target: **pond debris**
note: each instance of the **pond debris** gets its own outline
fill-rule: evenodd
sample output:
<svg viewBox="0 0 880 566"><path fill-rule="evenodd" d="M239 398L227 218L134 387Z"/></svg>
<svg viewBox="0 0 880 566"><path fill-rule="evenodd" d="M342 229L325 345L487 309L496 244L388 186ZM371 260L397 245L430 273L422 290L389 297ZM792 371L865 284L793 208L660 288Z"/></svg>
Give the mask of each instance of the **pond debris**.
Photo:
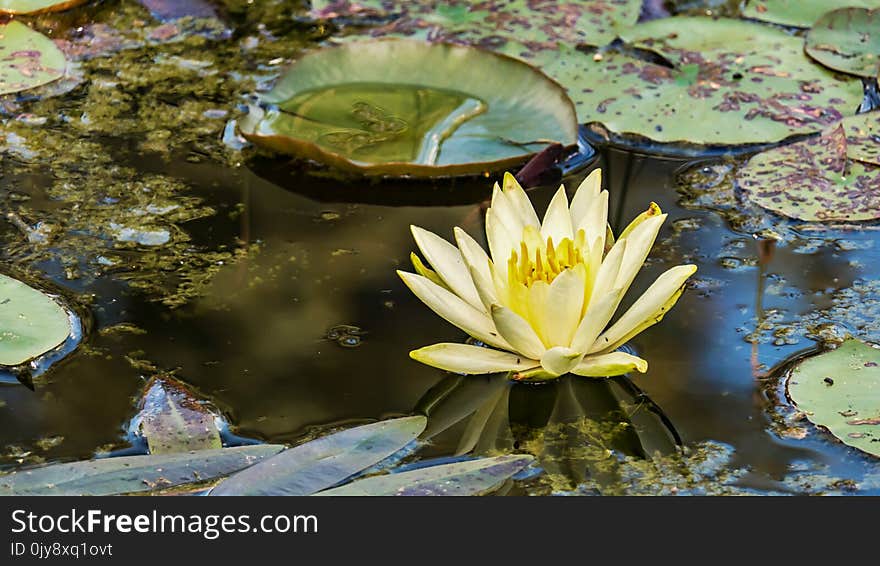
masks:
<svg viewBox="0 0 880 566"><path fill-rule="evenodd" d="M364 337L369 333L357 326L349 325L336 325L328 330L326 334L326 339L334 341L341 346L345 348L354 348L360 346Z"/></svg>

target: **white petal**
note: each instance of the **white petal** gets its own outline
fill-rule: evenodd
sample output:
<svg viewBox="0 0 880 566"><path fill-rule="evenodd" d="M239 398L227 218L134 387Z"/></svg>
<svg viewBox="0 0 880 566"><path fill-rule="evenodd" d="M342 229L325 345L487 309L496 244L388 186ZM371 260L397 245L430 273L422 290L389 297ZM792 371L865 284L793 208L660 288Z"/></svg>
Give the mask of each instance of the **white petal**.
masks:
<svg viewBox="0 0 880 566"><path fill-rule="evenodd" d="M608 377L626 374L634 370L644 373L647 369L647 361L635 356L622 352L613 352L611 353L585 357L571 372L577 375L589 377Z"/></svg>
<svg viewBox="0 0 880 566"><path fill-rule="evenodd" d="M499 333L508 343L512 345L515 351L533 359L539 359L546 349L534 330L526 320L512 310L500 305L492 305L491 310L492 317Z"/></svg>
<svg viewBox="0 0 880 566"><path fill-rule="evenodd" d="M582 265L579 269L567 269L555 278L549 286L544 307L544 325L542 329L548 346L569 346L580 321L584 297L584 289L586 281L586 272Z"/></svg>
<svg viewBox="0 0 880 566"><path fill-rule="evenodd" d="M521 371L530 369L538 365L537 361L526 359L515 354L466 344L448 343L440 343L409 352L411 358L427 365L448 371L469 374L482 374L506 371Z"/></svg>
<svg viewBox="0 0 880 566"><path fill-rule="evenodd" d="M544 240L552 237L554 246L559 244L564 238L573 239L573 234L571 216L568 207L568 202L564 186L560 186L550 203L544 217L541 227L541 234Z"/></svg>
<svg viewBox="0 0 880 566"><path fill-rule="evenodd" d="M511 234L505 225L496 217L496 212L493 208L489 208L486 213L485 222L486 226L487 240L492 260L496 265L503 266L498 270L500 275L506 282L507 274L507 263L511 256L512 251L519 249L520 234Z"/></svg>
<svg viewBox="0 0 880 566"><path fill-rule="evenodd" d="M577 366L583 357L583 354L566 347L557 346L546 351L540 360L542 368L549 373L556 376L562 375L571 371Z"/></svg>
<svg viewBox="0 0 880 566"><path fill-rule="evenodd" d="M414 294L438 315L478 340L505 350L512 350L511 346L499 335L492 320L487 314L477 310L451 292L435 284L426 278L415 274L399 271L397 273Z"/></svg>
<svg viewBox="0 0 880 566"><path fill-rule="evenodd" d="M553 321L547 316L548 312L546 308L548 294L550 285L541 279L532 283L527 290L527 309L528 319L541 340L545 347L553 347L549 340L547 331Z"/></svg>
<svg viewBox="0 0 880 566"><path fill-rule="evenodd" d="M468 266L473 268L485 279L491 281L491 274L489 268L489 257L485 251L472 237L459 227L455 227L454 232L457 246L462 257Z"/></svg>
<svg viewBox="0 0 880 566"><path fill-rule="evenodd" d="M573 226L580 226L585 215L592 205L594 200L600 195L602 174L601 169L596 169L589 174L579 186L575 192L572 200L570 208Z"/></svg>
<svg viewBox="0 0 880 566"><path fill-rule="evenodd" d="M475 267L469 266L470 272L481 301L488 313L491 305L501 302L492 279L493 275L490 271L490 279L484 279L482 275L478 273ZM503 288L502 290L506 292L506 284L502 284Z"/></svg>
<svg viewBox="0 0 880 566"><path fill-rule="evenodd" d="M493 191L493 195L490 208L493 210L498 220L501 221L512 235L517 236L521 233L525 225L519 209L516 203L512 201L510 196L500 189L496 183Z"/></svg>
<svg viewBox="0 0 880 566"><path fill-rule="evenodd" d="M483 310L485 308L480 300L469 271L466 266L459 249L444 239L433 233L416 226L411 226L411 230L417 245L433 268L451 290L460 297L479 310Z"/></svg>
<svg viewBox="0 0 880 566"><path fill-rule="evenodd" d="M508 172L504 174L503 183L503 192L508 196L509 200L517 209L524 226L531 226L540 227L538 217L528 196L512 174Z"/></svg>
<svg viewBox="0 0 880 566"><path fill-rule="evenodd" d="M579 326L571 343L571 347L578 351L587 352L608 324L614 313L622 295L622 288L617 288L600 296L594 295Z"/></svg>
<svg viewBox="0 0 880 566"><path fill-rule="evenodd" d="M661 226L666 218L667 214L656 215L645 220L634 229L627 238L619 240L627 242L626 251L613 287L623 287L625 293L644 263L652 247Z"/></svg>
<svg viewBox="0 0 880 566"><path fill-rule="evenodd" d="M591 297L600 297L617 287L614 283L617 279L628 244L627 240L619 240L614 245L602 262L593 285Z"/></svg>
<svg viewBox="0 0 880 566"><path fill-rule="evenodd" d="M670 300L678 298L686 281L698 269L693 265L683 265L671 268L658 277L655 281L639 298L606 332L602 334L590 348L588 353L610 350L616 348L630 338L635 335L634 329L640 331L658 322L671 307Z"/></svg>
<svg viewBox="0 0 880 566"><path fill-rule="evenodd" d="M574 225L575 232L582 229L585 231L587 242L591 242L598 238L602 239L602 245L604 249L604 242L607 230L609 193L603 190L592 202L590 207L586 210L580 222Z"/></svg>

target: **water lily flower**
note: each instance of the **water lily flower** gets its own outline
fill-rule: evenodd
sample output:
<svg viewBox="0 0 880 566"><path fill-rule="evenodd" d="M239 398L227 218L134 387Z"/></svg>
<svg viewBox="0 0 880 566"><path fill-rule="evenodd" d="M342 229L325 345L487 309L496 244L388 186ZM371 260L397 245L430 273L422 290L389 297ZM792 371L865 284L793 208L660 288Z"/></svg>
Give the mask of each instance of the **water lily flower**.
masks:
<svg viewBox="0 0 880 566"><path fill-rule="evenodd" d="M410 352L411 358L434 367L463 374L483 374L509 371L516 380L544 380L570 373L596 378L647 370L647 361L617 349L637 334L660 321L681 295L687 279L697 270L695 265L676 266L663 273L609 328L609 323L645 260L666 217L655 203L631 222L615 240L608 223L608 192L601 189L601 170L596 170L580 185L569 205L564 187L558 188L541 223L526 193L511 174L505 174L502 188L496 183L485 221L489 254L459 226L454 229L457 246L422 228L411 226L414 239L430 268L415 254L411 256L417 273L397 272L413 293L437 314L488 347L455 343L440 343Z"/></svg>

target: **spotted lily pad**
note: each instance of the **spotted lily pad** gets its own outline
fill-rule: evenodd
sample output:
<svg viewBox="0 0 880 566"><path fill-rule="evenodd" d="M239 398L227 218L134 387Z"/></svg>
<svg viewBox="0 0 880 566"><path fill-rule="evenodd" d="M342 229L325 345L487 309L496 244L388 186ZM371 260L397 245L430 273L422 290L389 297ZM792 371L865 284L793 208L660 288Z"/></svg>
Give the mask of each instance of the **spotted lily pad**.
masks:
<svg viewBox="0 0 880 566"><path fill-rule="evenodd" d="M507 455L416 469L409 471L373 476L316 494L322 496L458 496L481 495L488 493L532 462L534 457L526 455Z"/></svg>
<svg viewBox="0 0 880 566"><path fill-rule="evenodd" d="M582 91L574 96L580 116L601 124L614 134L633 134L660 142L673 142L723 146L777 142L793 135L819 131L855 112L863 97L861 81L836 75L815 64L803 54L803 41L780 30L746 21L700 17L676 17L651 21L631 28L622 39L640 48L652 50L670 62L670 66L611 52L587 59L577 77Z"/></svg>
<svg viewBox="0 0 880 566"><path fill-rule="evenodd" d="M880 74L880 9L870 10L859 8L843 8L823 15L807 33L805 50L812 57L825 66L839 71L873 79Z"/></svg>
<svg viewBox="0 0 880 566"><path fill-rule="evenodd" d="M11 277L0 275L0 366L16 366L38 357L62 345L71 333L70 317L66 311L51 297Z"/></svg>
<svg viewBox="0 0 880 566"><path fill-rule="evenodd" d="M811 27L823 14L841 7L852 7L875 8L880 7L880 0L750 0L742 13L746 17L789 26L805 28Z"/></svg>
<svg viewBox="0 0 880 566"><path fill-rule="evenodd" d="M797 143L761 152L755 156L737 173L737 182L749 199L764 208L797 219L811 221L862 221L880 218L880 167L847 158L847 135L842 123L822 134Z"/></svg>
<svg viewBox="0 0 880 566"><path fill-rule="evenodd" d="M4 25L0 25L0 94L6 94L29 89L57 80L64 75L66 66L64 55L49 38L31 29L17 21L13 20Z"/></svg>
<svg viewBox="0 0 880 566"><path fill-rule="evenodd" d="M333 486L394 454L415 439L425 429L426 419L421 416L412 416L373 423L345 430L296 446L258 465L231 476L212 490L211 495L221 496L242 495L308 495Z"/></svg>
<svg viewBox="0 0 880 566"><path fill-rule="evenodd" d="M239 447L160 455L145 455L117 457L51 465L0 475L0 495L88 495L99 496L152 491L182 485L214 480L258 463L282 450L282 445L253 445Z"/></svg>
<svg viewBox="0 0 880 566"><path fill-rule="evenodd" d="M0 13L11 14L33 14L66 10L86 2L86 0L0 0Z"/></svg>
<svg viewBox="0 0 880 566"><path fill-rule="evenodd" d="M834 350L806 359L793 369L787 381L787 390L790 398L811 422L826 429L844 443L875 456L880 456L880 350L856 339L849 339Z"/></svg>
<svg viewBox="0 0 880 566"><path fill-rule="evenodd" d="M312 1L311 16L320 19L342 17L373 16L393 17L395 21L381 33L428 34L434 40L461 42L496 50L505 50L508 43L516 44L516 49L539 50L555 49L559 44L600 46L611 42L620 30L635 23L640 15L642 0L540 1L528 0L488 1L474 2L466 0L439 1L435 0L366 0L357 2L341 1Z"/></svg>
<svg viewBox="0 0 880 566"><path fill-rule="evenodd" d="M139 433L145 437L151 454L163 454L187 451L222 448L222 443L216 421L218 417L204 400L199 399L199 395L181 382L169 376L158 375L152 378L148 383L140 404L140 411L135 419L135 427Z"/></svg>
<svg viewBox="0 0 880 566"><path fill-rule="evenodd" d="M875 165L880 165L880 110L848 118L843 121L847 139L847 156L852 159Z"/></svg>
<svg viewBox="0 0 880 566"><path fill-rule="evenodd" d="M577 124L574 108L563 89L538 71L519 61L474 48L397 39L352 42L314 52L300 58L262 99L271 106L264 112L255 108L241 123L241 133L254 143L358 173L381 175L435 176L471 174L504 169L522 163L551 143L576 144Z"/></svg>

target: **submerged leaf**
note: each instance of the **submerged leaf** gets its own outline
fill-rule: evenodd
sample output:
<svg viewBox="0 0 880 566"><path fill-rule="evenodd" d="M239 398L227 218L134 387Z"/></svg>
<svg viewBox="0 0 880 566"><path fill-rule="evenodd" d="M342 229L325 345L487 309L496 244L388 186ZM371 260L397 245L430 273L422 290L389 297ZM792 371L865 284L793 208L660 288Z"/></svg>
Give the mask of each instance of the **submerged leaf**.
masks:
<svg viewBox="0 0 880 566"><path fill-rule="evenodd" d="M0 365L16 366L42 355L60 346L71 334L70 316L54 299L16 279L0 274Z"/></svg>
<svg viewBox="0 0 880 566"><path fill-rule="evenodd" d="M14 20L4 25L0 25L0 94L12 93L36 87L58 79L64 75L66 67L65 57L55 44L49 38Z"/></svg>
<svg viewBox="0 0 880 566"><path fill-rule="evenodd" d="M837 8L846 7L854 7L873 8L880 7L880 0L750 0L742 13L746 17L774 23L803 28L811 27L822 15Z"/></svg>
<svg viewBox="0 0 880 566"><path fill-rule="evenodd" d="M148 491L216 479L255 464L281 451L283 447L279 445L254 445L248 446L162 455L116 457L53 465L14 472L0 477L0 495L110 495Z"/></svg>
<svg viewBox="0 0 880 566"><path fill-rule="evenodd" d="M880 74L880 9L868 10L861 8L844 8L823 15L807 33L805 49L808 54L823 65L832 69L872 79Z"/></svg>
<svg viewBox="0 0 880 566"><path fill-rule="evenodd" d="M222 447L220 434L215 421L217 417L205 402L199 399L198 395L181 382L170 377L160 375L152 378L148 383L140 405L140 412L135 418L136 425L142 435L146 438L151 454L163 454L196 450L214 449Z"/></svg>
<svg viewBox="0 0 880 566"><path fill-rule="evenodd" d="M844 443L875 456L880 456L880 350L856 339L849 339L834 350L806 359L795 367L788 378L787 387L788 395L811 422L826 429Z"/></svg>
<svg viewBox="0 0 880 566"><path fill-rule="evenodd" d="M527 455L507 455L416 469L409 471L369 477L346 485L316 494L322 496L460 496L481 495L492 491L509 478L531 463L535 458Z"/></svg>
<svg viewBox="0 0 880 566"><path fill-rule="evenodd" d="M425 429L426 419L420 415L383 421L349 429L294 447L254 467L231 476L212 490L211 495L308 495L332 486L390 456L414 440Z"/></svg>
<svg viewBox="0 0 880 566"><path fill-rule="evenodd" d="M522 162L553 142L575 144L577 124L574 109L563 89L533 68L518 61L468 47L389 39L376 41L355 42L314 52L299 59L262 100L274 106L264 113L254 108L241 124L241 132L249 140L272 149L323 162L341 169L367 174L429 176L471 174L503 169Z"/></svg>

